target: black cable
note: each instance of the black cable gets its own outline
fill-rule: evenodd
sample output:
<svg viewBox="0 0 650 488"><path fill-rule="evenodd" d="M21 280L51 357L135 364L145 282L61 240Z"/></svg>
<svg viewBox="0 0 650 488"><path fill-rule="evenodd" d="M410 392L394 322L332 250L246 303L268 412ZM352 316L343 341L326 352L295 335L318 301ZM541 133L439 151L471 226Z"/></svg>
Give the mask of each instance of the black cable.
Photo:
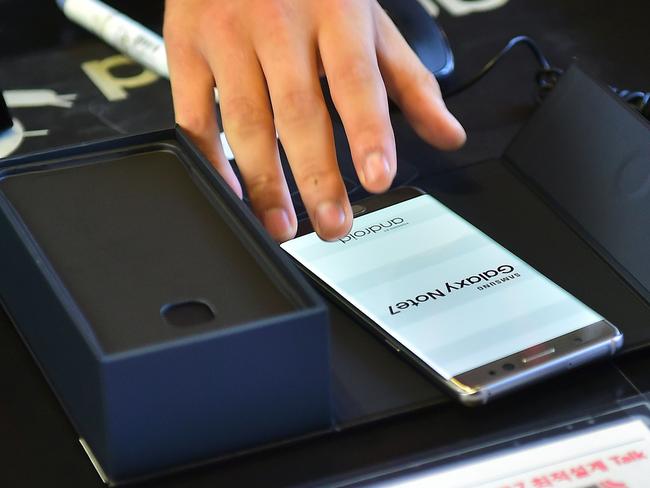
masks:
<svg viewBox="0 0 650 488"><path fill-rule="evenodd" d="M498 54L488 61L476 75L452 89L445 92L445 98L453 97L474 85L489 73L499 62L506 55L515 47L519 45L524 45L528 47L535 57L539 65L535 78L536 83L539 89L538 94L538 101L543 100L547 94L551 92L558 82L564 71L557 67L553 66L543 53L541 49L533 39L523 34L512 38ZM641 114L650 119L650 92L621 89L611 86L612 91L623 100L638 110Z"/></svg>
<svg viewBox="0 0 650 488"><path fill-rule="evenodd" d="M451 97L471 87L479 81L493 69L502 58L518 45L526 45L533 53L539 63L541 72L554 71L550 63L534 40L527 36L523 35L519 35L511 39L499 53L486 63L479 73L457 87L445 93L445 97Z"/></svg>

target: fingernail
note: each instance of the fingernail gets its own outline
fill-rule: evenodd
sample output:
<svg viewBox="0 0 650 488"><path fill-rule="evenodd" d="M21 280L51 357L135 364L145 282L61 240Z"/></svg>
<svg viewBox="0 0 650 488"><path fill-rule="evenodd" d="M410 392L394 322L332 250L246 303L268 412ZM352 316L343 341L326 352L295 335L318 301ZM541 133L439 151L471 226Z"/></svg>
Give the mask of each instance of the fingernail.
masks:
<svg viewBox="0 0 650 488"><path fill-rule="evenodd" d="M389 164L385 156L380 152L374 152L369 155L366 158L363 169L363 175L364 183L368 184L372 184L386 178L386 177L390 172Z"/></svg>
<svg viewBox="0 0 650 488"><path fill-rule="evenodd" d="M316 226L319 234L327 233L328 229L330 232L341 227L345 221L345 214L341 205L332 201L326 201L318 204L315 214Z"/></svg>
<svg viewBox="0 0 650 488"><path fill-rule="evenodd" d="M284 208L273 208L264 212L263 225L275 240L285 240L291 237L292 230L288 214Z"/></svg>

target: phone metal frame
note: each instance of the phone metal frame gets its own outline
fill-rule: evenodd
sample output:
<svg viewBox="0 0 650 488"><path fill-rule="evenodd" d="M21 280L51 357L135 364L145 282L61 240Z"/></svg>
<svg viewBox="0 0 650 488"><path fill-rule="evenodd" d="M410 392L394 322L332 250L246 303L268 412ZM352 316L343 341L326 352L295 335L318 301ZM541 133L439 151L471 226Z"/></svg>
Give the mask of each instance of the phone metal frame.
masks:
<svg viewBox="0 0 650 488"><path fill-rule="evenodd" d="M296 259L292 257L302 271L314 281L321 290L332 298L373 333L385 341L395 352L404 357L437 383L442 385L462 403L468 406L482 405L494 398L529 384L598 359L613 355L623 345L623 336L617 328L606 320L596 322L579 329L460 374L449 379L445 378L402 344L379 324L375 322ZM401 187L380 195L374 195L358 202L352 207L355 216L369 213L426 194L423 190L415 187ZM297 237L313 232L313 228L309 219L299 222Z"/></svg>

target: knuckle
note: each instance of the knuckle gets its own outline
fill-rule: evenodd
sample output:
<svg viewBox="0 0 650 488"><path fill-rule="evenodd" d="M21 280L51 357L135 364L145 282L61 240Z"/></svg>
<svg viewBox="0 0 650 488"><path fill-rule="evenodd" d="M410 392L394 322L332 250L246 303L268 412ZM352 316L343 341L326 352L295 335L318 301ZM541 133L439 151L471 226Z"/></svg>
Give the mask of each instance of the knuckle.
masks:
<svg viewBox="0 0 650 488"><path fill-rule="evenodd" d="M185 42L190 36L187 34L194 29L196 24L196 19L184 9L179 2L172 2L168 1L165 6L162 31L166 44L168 41L177 42Z"/></svg>
<svg viewBox="0 0 650 488"><path fill-rule="evenodd" d="M291 2L289 2L282 0L264 0L257 3L257 8L259 8L263 14L267 25L275 27L284 27L291 23L292 18L295 14L294 7Z"/></svg>
<svg viewBox="0 0 650 488"><path fill-rule="evenodd" d="M358 9L359 4L363 3L356 0L328 0L327 5L326 13L335 17L338 17L346 15L353 9Z"/></svg>
<svg viewBox="0 0 650 488"><path fill-rule="evenodd" d="M294 2L290 2L286 0L259 0L250 7L264 22L258 26L259 34L264 37L264 42L277 46L291 46L295 40L292 33L295 29L297 23Z"/></svg>
<svg viewBox="0 0 650 488"><path fill-rule="evenodd" d="M233 97L222 97L220 105L222 119L226 130L244 135L250 134L264 130L268 130L272 125L272 118L270 112L259 103L257 103L249 97L243 96L237 96Z"/></svg>
<svg viewBox="0 0 650 488"><path fill-rule="evenodd" d="M236 5L233 5L233 2L219 2L219 9L212 8L208 14L201 17L200 26L203 33L207 36L213 36L217 33L226 33L232 31L239 23L239 11Z"/></svg>
<svg viewBox="0 0 650 488"><path fill-rule="evenodd" d="M427 69L421 66L410 78L403 88L393 95L394 100L400 105L411 105L415 107L421 106L425 107L430 105L432 99L432 95L440 97L441 93L438 83L434 75Z"/></svg>
<svg viewBox="0 0 650 488"><path fill-rule="evenodd" d="M270 194L273 194L275 189L279 187L280 183L278 176L268 171L262 171L248 176L246 179L246 187L252 201L258 201L264 199Z"/></svg>
<svg viewBox="0 0 650 488"><path fill-rule="evenodd" d="M209 133L213 130L215 123L210 119L204 116L191 111L177 111L176 118L176 123L191 135L193 137L202 137Z"/></svg>
<svg viewBox="0 0 650 488"><path fill-rule="evenodd" d="M193 45L191 40L188 36L188 28L181 22L177 22L172 18L166 16L163 26L163 36L168 55L175 55L178 59L179 53L179 48L181 51L187 49Z"/></svg>
<svg viewBox="0 0 650 488"><path fill-rule="evenodd" d="M172 38L180 40L187 39L193 39L196 44L203 44L212 40L216 37L221 39L230 35L237 30L240 23L240 15L239 8L231 2L219 2L217 8L217 2L208 2L209 5L203 10L201 15L194 15L189 7L186 12L176 15L182 18L183 22L175 22L173 18L169 19L165 16L165 24L163 27L163 33L166 41L165 28L168 28Z"/></svg>
<svg viewBox="0 0 650 488"><path fill-rule="evenodd" d="M351 129L350 142L351 147L356 154L368 154L372 152L383 152L393 139L392 130L387 125L378 121L374 123L372 122L357 125Z"/></svg>
<svg viewBox="0 0 650 488"><path fill-rule="evenodd" d="M386 108L380 107L376 107L368 108L357 113L349 114L342 116L351 149L357 154L365 154L389 147L394 141L394 134L387 106Z"/></svg>
<svg viewBox="0 0 650 488"><path fill-rule="evenodd" d="M378 77L366 59L355 58L350 60L335 74L335 78L338 82L339 86L352 88L355 89L363 89L368 86L375 85L378 81Z"/></svg>
<svg viewBox="0 0 650 488"><path fill-rule="evenodd" d="M437 80L432 72L427 69L423 67L419 72L419 74L417 77L417 84L422 87L428 90L431 90L436 93L440 93L439 86Z"/></svg>
<svg viewBox="0 0 650 488"><path fill-rule="evenodd" d="M304 124L307 121L315 118L322 117L325 110L323 102L316 94L308 90L296 89L292 89L280 94L277 98L275 116L278 126L285 127L291 127Z"/></svg>

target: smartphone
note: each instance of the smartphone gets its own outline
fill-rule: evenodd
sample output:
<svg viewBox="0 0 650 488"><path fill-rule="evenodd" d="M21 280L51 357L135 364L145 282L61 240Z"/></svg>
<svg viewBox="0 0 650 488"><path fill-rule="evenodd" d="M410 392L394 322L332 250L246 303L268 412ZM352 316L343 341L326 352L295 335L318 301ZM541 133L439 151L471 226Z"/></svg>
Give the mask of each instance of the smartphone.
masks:
<svg viewBox="0 0 650 488"><path fill-rule="evenodd" d="M321 241L308 221L300 222L297 237L281 245L320 287L340 303L363 324L382 336L388 345L411 361L466 405L477 405L537 380L614 353L622 345L623 337L619 330L594 311L432 197L417 188L405 187L362 200L352 207L355 217L350 234L332 242Z"/></svg>

